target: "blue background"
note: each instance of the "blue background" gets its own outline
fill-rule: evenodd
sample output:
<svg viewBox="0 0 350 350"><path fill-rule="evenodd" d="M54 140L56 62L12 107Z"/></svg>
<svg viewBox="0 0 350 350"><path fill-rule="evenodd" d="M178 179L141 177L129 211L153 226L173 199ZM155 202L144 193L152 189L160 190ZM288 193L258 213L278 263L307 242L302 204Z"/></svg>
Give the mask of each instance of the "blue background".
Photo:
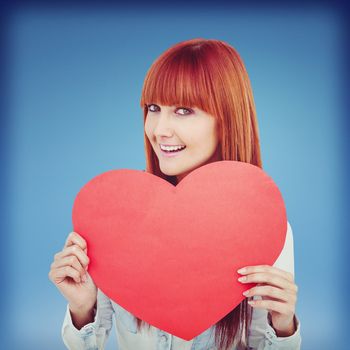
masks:
<svg viewBox="0 0 350 350"><path fill-rule="evenodd" d="M64 349L60 333L67 302L47 277L54 254L61 250L67 235L72 230L71 215L73 201L80 188L94 176L110 169L123 168L144 169L142 112L139 103L143 79L152 62L167 48L180 41L198 37L224 40L236 48L245 62L252 84L258 114L264 170L274 178L284 197L294 234L296 283L299 287L297 312L302 324L303 349L346 348L346 248L348 241L346 222L348 209L346 179L348 142L346 132L344 92L345 66L345 22L340 12L328 6L286 7L260 7L196 6L190 7L184 5L169 7L137 5L136 10L124 7L95 6L66 8L58 6L18 6L7 14L5 39L6 85L1 128L2 164L1 228L2 232L1 262L3 281L2 295L4 349ZM114 328L106 349L115 349Z"/></svg>

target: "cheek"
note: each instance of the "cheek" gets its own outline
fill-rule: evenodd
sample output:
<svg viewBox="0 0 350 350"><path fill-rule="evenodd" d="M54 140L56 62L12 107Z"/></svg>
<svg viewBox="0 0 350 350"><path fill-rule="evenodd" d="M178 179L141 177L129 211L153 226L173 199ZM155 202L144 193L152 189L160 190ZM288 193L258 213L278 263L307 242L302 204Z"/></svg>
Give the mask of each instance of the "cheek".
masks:
<svg viewBox="0 0 350 350"><path fill-rule="evenodd" d="M148 120L147 118L144 126L145 133L149 140L151 141L153 133L151 124Z"/></svg>
<svg viewBox="0 0 350 350"><path fill-rule="evenodd" d="M219 141L218 132L216 128L216 125L212 123L209 123L203 127L201 135L202 135L201 139L201 143L205 144L209 147L207 148L216 148L217 145Z"/></svg>

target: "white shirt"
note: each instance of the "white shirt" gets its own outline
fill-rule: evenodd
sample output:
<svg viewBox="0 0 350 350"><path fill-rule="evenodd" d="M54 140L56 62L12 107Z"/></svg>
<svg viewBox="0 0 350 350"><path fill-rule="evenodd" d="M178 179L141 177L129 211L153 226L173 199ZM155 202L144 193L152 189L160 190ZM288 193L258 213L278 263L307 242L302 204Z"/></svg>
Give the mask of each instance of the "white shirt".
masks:
<svg viewBox="0 0 350 350"><path fill-rule="evenodd" d="M97 306L95 310L95 317L93 322L86 325L79 330L73 325L68 303L61 332L64 344L71 350L99 350L103 349L107 338L112 328L114 315L116 333L118 345L117 349L122 350L212 350L216 349L214 345L214 325L190 341L187 341L165 332L152 326L148 331L147 327L137 331L137 326L136 319L132 314L110 299L98 288L97 299ZM260 350L273 350L277 349L294 350L299 350L301 342L300 331L300 324L299 319L295 316L297 328L295 333L288 337L277 337L275 332L269 323L267 317L267 310L261 309L253 308L252 321L249 333L248 345L249 349ZM273 266L274 266L294 274L294 261L293 238L292 230L288 222L285 244L282 251ZM253 299L261 299L261 297L257 296Z"/></svg>

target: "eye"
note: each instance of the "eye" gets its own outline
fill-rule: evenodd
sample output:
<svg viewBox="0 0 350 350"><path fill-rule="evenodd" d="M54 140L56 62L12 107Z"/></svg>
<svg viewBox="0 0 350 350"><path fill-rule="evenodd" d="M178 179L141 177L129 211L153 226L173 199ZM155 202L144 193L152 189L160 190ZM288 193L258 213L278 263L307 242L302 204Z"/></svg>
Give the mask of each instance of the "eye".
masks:
<svg viewBox="0 0 350 350"><path fill-rule="evenodd" d="M159 110L159 106L158 106L154 104L149 104L148 106L147 104L148 111L153 112L157 112Z"/></svg>
<svg viewBox="0 0 350 350"><path fill-rule="evenodd" d="M193 113L193 111L191 109L183 107L180 107L176 110L181 110L185 112L183 114L183 112L179 114L182 115L188 115Z"/></svg>

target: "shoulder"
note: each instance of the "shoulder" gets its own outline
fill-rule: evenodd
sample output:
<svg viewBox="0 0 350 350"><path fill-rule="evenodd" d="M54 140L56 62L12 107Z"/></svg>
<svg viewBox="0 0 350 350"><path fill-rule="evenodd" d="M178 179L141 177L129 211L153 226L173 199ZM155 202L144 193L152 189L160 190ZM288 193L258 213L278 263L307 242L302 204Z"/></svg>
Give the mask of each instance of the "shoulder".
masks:
<svg viewBox="0 0 350 350"><path fill-rule="evenodd" d="M287 229L284 246L279 256L275 262L273 266L277 267L283 270L290 272L294 275L294 243L293 234L291 226L289 222L287 222Z"/></svg>

